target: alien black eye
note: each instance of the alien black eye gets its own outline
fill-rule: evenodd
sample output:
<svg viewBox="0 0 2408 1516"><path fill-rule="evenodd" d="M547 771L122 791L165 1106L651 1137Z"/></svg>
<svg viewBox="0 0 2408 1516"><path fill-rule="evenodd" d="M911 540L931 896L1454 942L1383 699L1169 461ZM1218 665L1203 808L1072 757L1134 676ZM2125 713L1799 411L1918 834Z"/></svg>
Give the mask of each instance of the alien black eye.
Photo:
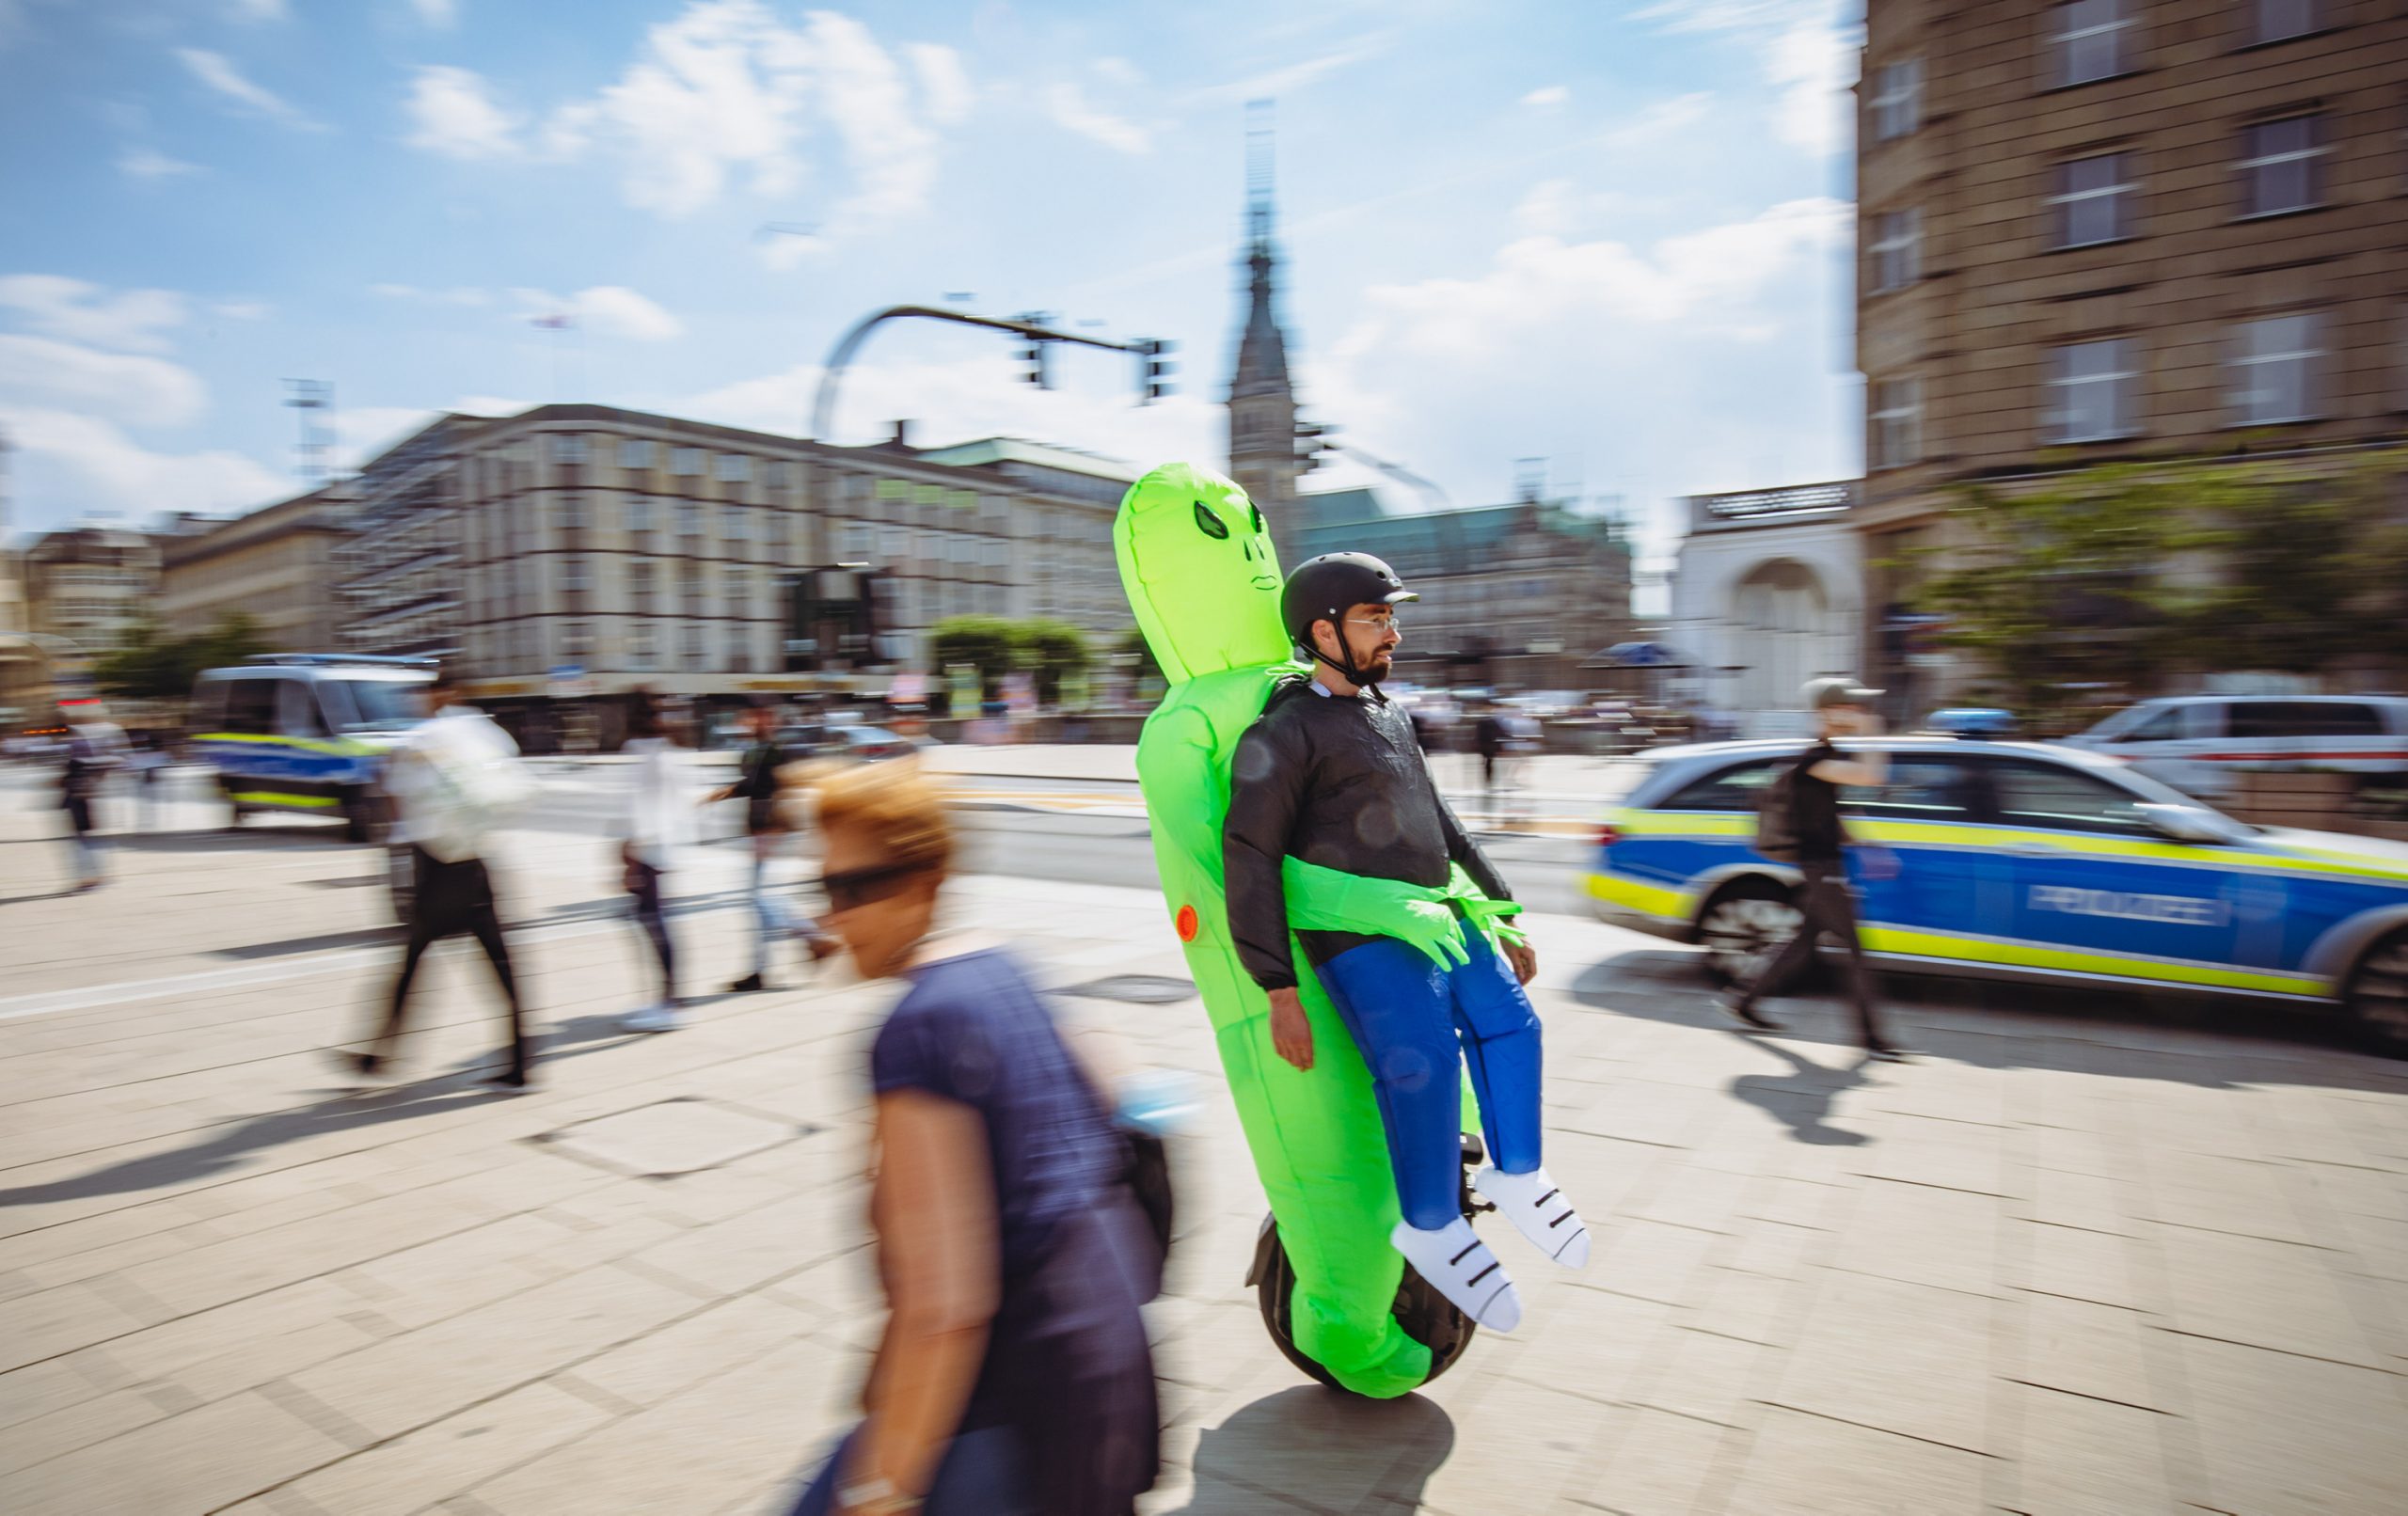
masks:
<svg viewBox="0 0 2408 1516"><path fill-rule="evenodd" d="M1230 534L1227 525L1201 501L1194 501L1194 513L1196 527L1207 535L1217 540L1226 540Z"/></svg>
<svg viewBox="0 0 2408 1516"><path fill-rule="evenodd" d="M1255 532L1259 533L1264 529L1264 522L1260 513L1259 507L1252 507L1252 528Z"/></svg>

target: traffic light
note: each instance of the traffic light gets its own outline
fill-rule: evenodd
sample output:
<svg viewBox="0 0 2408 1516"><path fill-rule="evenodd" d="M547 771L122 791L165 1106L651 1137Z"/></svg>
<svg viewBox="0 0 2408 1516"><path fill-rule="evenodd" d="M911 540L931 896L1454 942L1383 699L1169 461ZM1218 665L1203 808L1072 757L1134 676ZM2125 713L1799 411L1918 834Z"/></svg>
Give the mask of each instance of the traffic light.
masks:
<svg viewBox="0 0 2408 1516"><path fill-rule="evenodd" d="M1046 339L1023 334L1023 344L1016 350L1017 360L1025 366L1022 378L1024 382L1048 389L1052 388L1050 370L1050 343ZM1051 313L1039 311L1022 312L1015 319L1026 324L1043 327L1054 319Z"/></svg>
<svg viewBox="0 0 2408 1516"><path fill-rule="evenodd" d="M1174 350L1177 344L1169 340L1147 339L1134 343L1139 361L1140 403L1149 403L1172 393L1171 374L1176 366L1165 355Z"/></svg>

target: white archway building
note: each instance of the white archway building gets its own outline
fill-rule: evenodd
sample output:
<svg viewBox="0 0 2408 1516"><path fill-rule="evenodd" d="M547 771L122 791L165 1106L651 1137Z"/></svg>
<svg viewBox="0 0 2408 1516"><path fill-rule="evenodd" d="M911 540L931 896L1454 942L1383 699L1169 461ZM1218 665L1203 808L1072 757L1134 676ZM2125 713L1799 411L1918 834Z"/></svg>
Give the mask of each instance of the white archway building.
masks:
<svg viewBox="0 0 2408 1516"><path fill-rule="evenodd" d="M1765 727L1764 713L1795 710L1802 682L1822 673L1857 673L1863 661L1863 568L1859 537L1850 519L1858 494L1854 481L1770 490L1687 497L1689 521L1671 581L1671 615L1665 640L1688 664L1678 685L1695 707L1723 714L1743 726Z"/></svg>

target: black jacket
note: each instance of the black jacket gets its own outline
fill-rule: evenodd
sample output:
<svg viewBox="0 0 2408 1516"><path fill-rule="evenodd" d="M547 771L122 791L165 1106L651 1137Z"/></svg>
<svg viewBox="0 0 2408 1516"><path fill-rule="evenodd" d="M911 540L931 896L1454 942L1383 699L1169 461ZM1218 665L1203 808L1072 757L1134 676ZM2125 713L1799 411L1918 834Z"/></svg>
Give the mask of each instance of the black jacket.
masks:
<svg viewBox="0 0 2408 1516"><path fill-rule="evenodd" d="M1240 741L1234 756L1231 799L1224 829L1225 880L1231 937L1248 974L1266 991L1295 986L1281 867L1285 856L1346 873L1435 887L1447 884L1450 862L1458 862L1493 899L1512 898L1502 880L1469 839L1435 788L1404 711L1383 699L1323 696L1306 680L1281 686ZM1308 959L1318 965L1372 938L1342 931L1300 932Z"/></svg>

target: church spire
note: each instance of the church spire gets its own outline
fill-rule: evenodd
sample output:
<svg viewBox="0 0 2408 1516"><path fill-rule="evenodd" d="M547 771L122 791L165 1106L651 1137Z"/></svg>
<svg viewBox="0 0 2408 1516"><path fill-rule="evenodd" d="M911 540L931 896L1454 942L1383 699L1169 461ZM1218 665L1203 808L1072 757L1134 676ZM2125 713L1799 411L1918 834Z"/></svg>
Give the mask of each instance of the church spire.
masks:
<svg viewBox="0 0 2408 1516"><path fill-rule="evenodd" d="M1296 454L1294 397L1288 366L1285 335L1278 319L1276 276L1278 261L1273 238L1274 202L1271 102L1259 100L1248 106L1246 231L1247 307L1228 396L1230 418L1230 474L1259 504L1278 505L1293 500L1301 470Z"/></svg>

